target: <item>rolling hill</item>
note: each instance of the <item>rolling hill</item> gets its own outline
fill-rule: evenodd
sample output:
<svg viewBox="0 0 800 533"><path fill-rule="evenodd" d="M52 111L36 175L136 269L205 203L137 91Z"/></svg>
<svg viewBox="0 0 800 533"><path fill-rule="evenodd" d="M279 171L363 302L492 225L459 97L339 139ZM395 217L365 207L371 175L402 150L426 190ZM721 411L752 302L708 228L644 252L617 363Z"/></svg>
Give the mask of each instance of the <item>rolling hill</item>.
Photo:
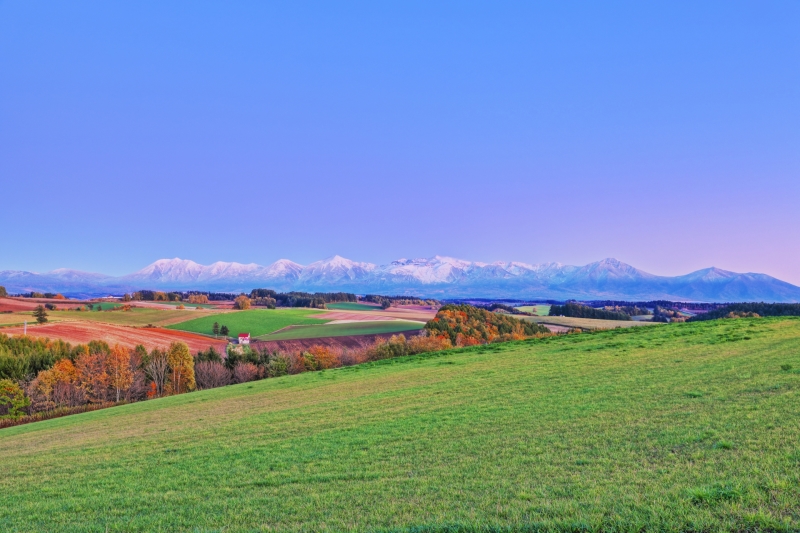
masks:
<svg viewBox="0 0 800 533"><path fill-rule="evenodd" d="M5 531L384 531L444 532L529 531L796 531L800 529L800 425L800 372L800 318L735 320L663 325L468 348L255 382L170 397L0 430L0 523Z"/></svg>

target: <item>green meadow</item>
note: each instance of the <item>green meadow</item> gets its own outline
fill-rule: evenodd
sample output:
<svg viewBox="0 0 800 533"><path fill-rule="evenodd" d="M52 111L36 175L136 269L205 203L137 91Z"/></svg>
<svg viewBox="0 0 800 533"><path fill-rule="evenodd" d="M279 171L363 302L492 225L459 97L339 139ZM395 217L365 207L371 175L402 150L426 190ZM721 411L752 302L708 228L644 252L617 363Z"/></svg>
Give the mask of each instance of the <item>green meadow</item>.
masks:
<svg viewBox="0 0 800 533"><path fill-rule="evenodd" d="M116 532L395 531L421 532L600 531L799 531L800 519L800 319L784 318L658 325L467 348L229 386L0 430L0 522L2 531Z"/></svg>
<svg viewBox="0 0 800 533"><path fill-rule="evenodd" d="M423 328L424 324L418 322L393 320L391 321L371 321L318 325L299 326L290 328L271 334L260 336L258 340L270 341L277 340L289 340L344 336L383 334L405 332L415 332Z"/></svg>
<svg viewBox="0 0 800 533"><path fill-rule="evenodd" d="M254 337L270 333L291 325L316 324L323 324L329 321L313 318L322 311L301 308L292 309L260 309L237 311L205 316L177 324L168 327L172 329L211 335L214 322L227 326L229 330L229 336L235 336L241 333L249 333Z"/></svg>

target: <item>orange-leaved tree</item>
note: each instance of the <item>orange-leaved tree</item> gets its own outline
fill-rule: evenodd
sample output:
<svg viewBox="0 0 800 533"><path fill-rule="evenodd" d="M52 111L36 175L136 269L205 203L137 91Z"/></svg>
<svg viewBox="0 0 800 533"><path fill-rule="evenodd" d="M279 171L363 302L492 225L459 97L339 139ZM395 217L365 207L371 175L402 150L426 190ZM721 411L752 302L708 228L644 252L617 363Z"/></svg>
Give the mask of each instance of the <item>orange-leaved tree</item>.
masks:
<svg viewBox="0 0 800 533"><path fill-rule="evenodd" d="M108 356L106 364L109 384L116 394L116 401L119 402L122 391L127 390L133 382L133 373L131 367L131 355L128 349L115 344Z"/></svg>

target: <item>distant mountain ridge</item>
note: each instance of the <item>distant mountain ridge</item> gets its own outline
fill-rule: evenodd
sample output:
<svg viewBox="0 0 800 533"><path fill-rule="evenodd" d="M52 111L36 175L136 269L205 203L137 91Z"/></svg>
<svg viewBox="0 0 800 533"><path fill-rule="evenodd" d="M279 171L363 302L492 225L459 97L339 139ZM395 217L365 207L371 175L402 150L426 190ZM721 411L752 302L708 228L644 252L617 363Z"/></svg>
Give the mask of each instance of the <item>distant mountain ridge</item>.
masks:
<svg viewBox="0 0 800 533"><path fill-rule="evenodd" d="M583 266L564 265L560 263L529 264L520 262L481 263L441 256L415 259L400 259L384 265L353 261L337 255L308 265L303 265L284 259L267 266L226 262L203 265L182 258L161 259L136 272L120 277L63 269L41 274L21 271L0 271L0 283L11 293L31 292L57 292L77 296L96 296L144 289L167 290L202 290L222 292L248 291L254 288L272 288L277 290L344 291L359 293L401 294L447 298L582 299L655 300L800 302L800 288L765 274L739 273L710 268L675 277L660 276L648 273L615 259L606 259Z"/></svg>

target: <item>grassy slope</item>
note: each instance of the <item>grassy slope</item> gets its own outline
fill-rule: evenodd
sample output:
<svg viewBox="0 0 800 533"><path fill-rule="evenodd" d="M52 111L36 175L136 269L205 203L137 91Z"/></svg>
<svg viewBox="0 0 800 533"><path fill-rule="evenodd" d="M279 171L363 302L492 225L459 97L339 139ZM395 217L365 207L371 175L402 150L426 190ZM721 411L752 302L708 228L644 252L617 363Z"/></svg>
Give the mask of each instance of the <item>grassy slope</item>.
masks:
<svg viewBox="0 0 800 533"><path fill-rule="evenodd" d="M170 329L174 329L211 335L214 322L228 326L231 337L243 332L250 333L253 337L267 334L291 325L314 324L323 324L329 321L312 318L321 311L308 309L278 309L272 310L261 309L231 312L220 315L211 315L170 326Z"/></svg>
<svg viewBox="0 0 800 533"><path fill-rule="evenodd" d="M382 307L378 306L352 302L341 302L335 303L326 304L326 307L331 310L356 311L382 311Z"/></svg>
<svg viewBox="0 0 800 533"><path fill-rule="evenodd" d="M328 337L393 333L423 329L424 324L415 321L392 321L356 322L349 323L301 326L280 331L274 334L266 335L257 338L266 341L304 339Z"/></svg>
<svg viewBox="0 0 800 533"><path fill-rule="evenodd" d="M554 339L474 348L251 383L114 408L0 431L0 517L4 531L286 531L363 530L461 523L517 526L532 522L564 530L730 530L749 526L800 529L800 374L780 370L781 363L800 367L800 319L744 319L719 323L676 324L566 336Z"/></svg>

